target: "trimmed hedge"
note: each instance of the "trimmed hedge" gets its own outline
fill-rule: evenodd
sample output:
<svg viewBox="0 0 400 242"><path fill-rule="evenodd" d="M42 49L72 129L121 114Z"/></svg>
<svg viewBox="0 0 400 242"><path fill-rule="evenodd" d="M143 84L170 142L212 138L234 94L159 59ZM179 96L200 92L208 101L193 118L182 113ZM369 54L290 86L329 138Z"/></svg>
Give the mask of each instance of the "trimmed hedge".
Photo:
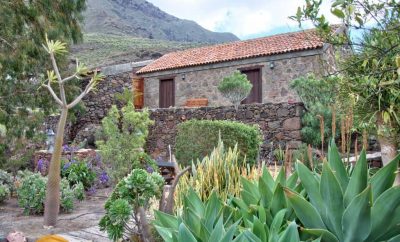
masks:
<svg viewBox="0 0 400 242"><path fill-rule="evenodd" d="M243 161L245 157L247 162L252 164L256 163L260 145L262 142L262 136L259 128L256 124L251 126L239 122L229 121L194 120L189 120L178 125L177 129L178 129L175 148L177 160L184 165L190 165L193 160L201 159L212 152L213 149L218 145L219 133L221 134L221 138L226 148L233 147L238 143L238 149L240 153L239 162Z"/></svg>

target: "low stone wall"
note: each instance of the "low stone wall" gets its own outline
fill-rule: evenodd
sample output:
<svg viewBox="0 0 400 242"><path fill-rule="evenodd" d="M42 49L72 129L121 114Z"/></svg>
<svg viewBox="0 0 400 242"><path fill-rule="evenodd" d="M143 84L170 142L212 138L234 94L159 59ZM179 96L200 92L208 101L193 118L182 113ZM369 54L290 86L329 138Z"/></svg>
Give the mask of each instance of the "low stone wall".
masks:
<svg viewBox="0 0 400 242"><path fill-rule="evenodd" d="M290 148L295 148L301 144L301 134L300 136L301 122L300 117L304 106L300 103L287 104L289 103L267 103L263 104L258 104L242 105L236 110L233 106L190 108L181 108L159 109L150 110L150 118L156 123L151 127L145 150L154 157L160 157L165 158L169 156L168 148L169 144L173 150L174 148L177 131L177 125L182 122L192 119L225 120L230 120L239 121L248 124L258 124L263 134L263 143L261 147L261 151L260 158L266 158L271 151L271 141L276 145L281 144L284 148L287 143Z"/></svg>

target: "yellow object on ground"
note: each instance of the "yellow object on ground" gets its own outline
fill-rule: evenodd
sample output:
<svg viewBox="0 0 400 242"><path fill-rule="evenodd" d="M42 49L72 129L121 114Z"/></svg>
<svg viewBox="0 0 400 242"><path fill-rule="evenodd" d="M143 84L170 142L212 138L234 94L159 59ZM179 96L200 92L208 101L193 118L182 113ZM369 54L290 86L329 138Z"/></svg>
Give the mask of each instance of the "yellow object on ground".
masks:
<svg viewBox="0 0 400 242"><path fill-rule="evenodd" d="M36 242L67 242L69 241L63 238L63 237L55 235L47 235L45 236L44 236L38 239Z"/></svg>

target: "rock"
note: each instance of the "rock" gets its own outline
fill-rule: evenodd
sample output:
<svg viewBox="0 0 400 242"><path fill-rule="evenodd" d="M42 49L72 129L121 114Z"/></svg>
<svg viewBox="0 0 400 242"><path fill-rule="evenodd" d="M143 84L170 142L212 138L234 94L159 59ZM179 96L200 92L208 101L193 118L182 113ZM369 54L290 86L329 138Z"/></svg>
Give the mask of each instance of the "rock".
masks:
<svg viewBox="0 0 400 242"><path fill-rule="evenodd" d="M6 238L8 242L26 242L27 240L25 236L24 236L22 232L15 231L10 233L9 233Z"/></svg>
<svg viewBox="0 0 400 242"><path fill-rule="evenodd" d="M284 130L288 130L289 131L293 130L297 130L301 129L301 124L300 119L299 117L296 117L287 119L283 122L283 126Z"/></svg>

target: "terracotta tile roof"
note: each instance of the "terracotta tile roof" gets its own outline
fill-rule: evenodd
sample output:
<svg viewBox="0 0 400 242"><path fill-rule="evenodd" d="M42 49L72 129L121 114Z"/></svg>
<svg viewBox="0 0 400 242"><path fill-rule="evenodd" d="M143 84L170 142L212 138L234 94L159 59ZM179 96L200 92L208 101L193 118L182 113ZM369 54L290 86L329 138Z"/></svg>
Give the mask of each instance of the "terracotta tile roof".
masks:
<svg viewBox="0 0 400 242"><path fill-rule="evenodd" d="M187 67L209 64L228 61L279 54L305 50L321 48L323 43L316 33L315 29L281 34L243 41L239 41L216 45L190 49L182 51L174 52L167 54L163 56L136 72L137 74L141 74Z"/></svg>

